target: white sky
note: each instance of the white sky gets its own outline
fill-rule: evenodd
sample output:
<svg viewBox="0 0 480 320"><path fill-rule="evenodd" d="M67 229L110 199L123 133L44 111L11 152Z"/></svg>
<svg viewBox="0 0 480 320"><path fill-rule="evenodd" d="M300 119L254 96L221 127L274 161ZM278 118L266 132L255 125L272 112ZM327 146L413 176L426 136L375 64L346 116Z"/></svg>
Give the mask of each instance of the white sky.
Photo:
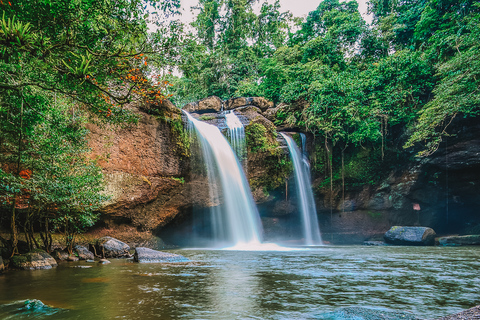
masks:
<svg viewBox="0 0 480 320"><path fill-rule="evenodd" d="M319 0L280 0L281 11L289 11L296 17L306 17L310 11L312 11L316 9L321 1ZM191 12L190 7L198 4L198 0L181 0L181 8L180 10L182 14L181 20L185 22L189 22L193 21L194 14ZM359 10L365 20L370 23L372 18L367 15L367 0L356 0L359 4ZM262 0L255 6L259 8L264 1ZM267 0L268 2L273 4L276 1L272 0Z"/></svg>

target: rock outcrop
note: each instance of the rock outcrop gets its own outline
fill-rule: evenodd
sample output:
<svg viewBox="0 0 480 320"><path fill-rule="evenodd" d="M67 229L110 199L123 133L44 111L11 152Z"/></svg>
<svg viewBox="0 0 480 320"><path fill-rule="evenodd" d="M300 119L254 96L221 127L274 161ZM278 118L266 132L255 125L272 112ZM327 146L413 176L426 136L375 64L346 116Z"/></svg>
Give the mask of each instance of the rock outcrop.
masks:
<svg viewBox="0 0 480 320"><path fill-rule="evenodd" d="M27 270L50 269L57 266L57 262L52 256L45 252L38 249L37 251L15 256L11 260L12 267L18 269Z"/></svg>
<svg viewBox="0 0 480 320"><path fill-rule="evenodd" d="M191 260L181 255L171 253L163 252L147 248L141 247L136 247L134 255L134 261L141 263L163 263L186 262Z"/></svg>
<svg viewBox="0 0 480 320"><path fill-rule="evenodd" d="M436 233L433 229L426 227L414 227L392 226L390 230L386 232L384 236L385 242L390 244L397 245L424 246L434 245Z"/></svg>
<svg viewBox="0 0 480 320"><path fill-rule="evenodd" d="M480 235L466 235L462 236L453 236L441 237L438 239L439 245L446 246L452 246L473 245L480 245Z"/></svg>
<svg viewBox="0 0 480 320"><path fill-rule="evenodd" d="M107 236L96 240L96 241L93 245L93 251L95 251L97 255L106 258L114 258L129 257L130 253L129 252L130 248L127 244L116 239L108 236Z"/></svg>
<svg viewBox="0 0 480 320"><path fill-rule="evenodd" d="M182 109L190 113L194 112L199 113L213 112L217 112L221 111L223 105L222 101L219 97L213 96L211 96L197 102L190 103L184 106Z"/></svg>

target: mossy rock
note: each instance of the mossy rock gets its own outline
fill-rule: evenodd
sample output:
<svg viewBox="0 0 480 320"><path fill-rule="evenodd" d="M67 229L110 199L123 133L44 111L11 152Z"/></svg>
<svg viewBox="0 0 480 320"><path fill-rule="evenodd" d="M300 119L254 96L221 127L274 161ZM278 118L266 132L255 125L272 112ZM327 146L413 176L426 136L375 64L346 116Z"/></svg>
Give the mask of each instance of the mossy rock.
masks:
<svg viewBox="0 0 480 320"><path fill-rule="evenodd" d="M56 260L49 254L42 250L35 250L35 251L20 255L17 255L11 258L11 263L13 268L27 270L50 269L57 266Z"/></svg>

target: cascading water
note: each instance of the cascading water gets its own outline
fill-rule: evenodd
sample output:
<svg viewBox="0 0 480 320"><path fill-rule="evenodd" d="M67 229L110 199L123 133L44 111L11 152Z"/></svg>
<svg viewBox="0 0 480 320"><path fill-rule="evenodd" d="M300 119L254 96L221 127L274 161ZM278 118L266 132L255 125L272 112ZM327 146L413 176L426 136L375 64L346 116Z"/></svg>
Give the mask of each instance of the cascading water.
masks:
<svg viewBox="0 0 480 320"><path fill-rule="evenodd" d="M228 135L232 148L235 152L239 160L242 162L245 160L246 156L245 130L243 125L237 115L232 111L226 111L225 114L226 125L228 129Z"/></svg>
<svg viewBox="0 0 480 320"><path fill-rule="evenodd" d="M322 241L316 212L316 208L312 191L311 186L310 166L305 151L305 136L302 136L303 154L300 151L293 139L285 134L281 133L286 141L294 167L294 174L296 186L298 206L301 214L304 237L306 245L323 245Z"/></svg>
<svg viewBox="0 0 480 320"><path fill-rule="evenodd" d="M240 164L228 142L217 127L195 119L189 113L185 112L191 125L195 130L199 141L206 166L210 189L210 195L213 203L220 202L218 206L212 208L213 218L212 216L214 242L218 244L238 246L260 244L262 228L258 211L254 202L247 180Z"/></svg>

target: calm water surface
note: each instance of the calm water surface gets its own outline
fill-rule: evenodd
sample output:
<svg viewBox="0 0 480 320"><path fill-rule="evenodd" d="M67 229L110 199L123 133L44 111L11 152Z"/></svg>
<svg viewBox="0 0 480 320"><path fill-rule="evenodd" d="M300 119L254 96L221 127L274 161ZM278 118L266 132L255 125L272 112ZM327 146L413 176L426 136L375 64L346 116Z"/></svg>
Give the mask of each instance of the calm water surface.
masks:
<svg viewBox="0 0 480 320"><path fill-rule="evenodd" d="M113 260L111 264L63 263L57 269L37 271L14 271L0 276L0 319L232 319L316 319L323 313L347 306L359 306L410 312L421 318L432 318L454 313L480 304L480 248L472 247L451 248L447 247L372 247L353 246L349 247L323 247L306 251L264 252L190 250L173 251L191 259L192 263L176 264L138 264L125 259ZM24 299L38 299L51 306L62 310L48 314L37 312L20 313L18 309ZM93 266L83 269L79 266Z"/></svg>

